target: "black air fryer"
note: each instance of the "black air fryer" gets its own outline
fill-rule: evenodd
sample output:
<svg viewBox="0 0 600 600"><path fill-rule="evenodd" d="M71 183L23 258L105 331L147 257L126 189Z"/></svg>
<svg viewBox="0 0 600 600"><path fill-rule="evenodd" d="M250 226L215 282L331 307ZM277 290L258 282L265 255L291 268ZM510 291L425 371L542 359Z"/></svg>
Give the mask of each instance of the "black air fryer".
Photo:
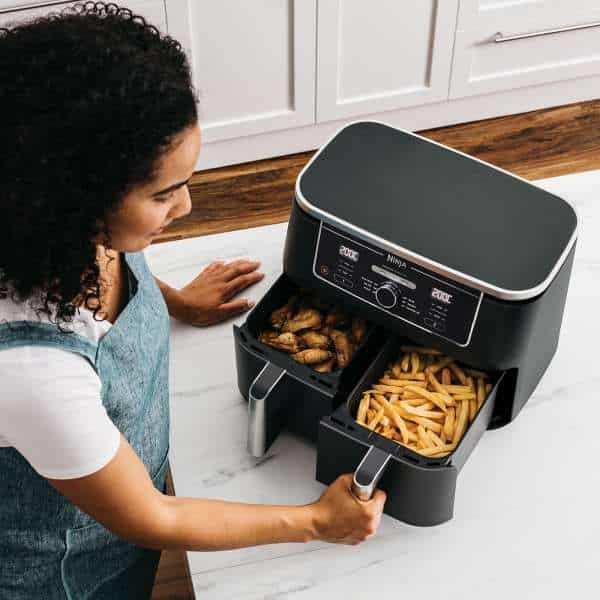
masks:
<svg viewBox="0 0 600 600"><path fill-rule="evenodd" d="M375 122L357 122L343 128L312 158L298 177L285 246L283 275L255 307L241 328L234 327L239 390L249 402L249 452L261 457L284 427L317 441L317 479L327 485L342 473L354 471L353 491L360 499L368 499L376 486L387 492L385 513L414 525L434 525L452 518L457 474L486 429L506 425L517 415L534 390L556 350L575 249L578 220L572 208L562 199L502 170L410 133ZM455 450L444 458L427 458L355 423L360 394L377 380L405 343L434 347L465 365L492 373L494 386ZM322 298L368 320L372 327L350 364L342 371L322 375L258 341L258 333L267 326L270 311L281 306L297 288L309 289Z"/></svg>

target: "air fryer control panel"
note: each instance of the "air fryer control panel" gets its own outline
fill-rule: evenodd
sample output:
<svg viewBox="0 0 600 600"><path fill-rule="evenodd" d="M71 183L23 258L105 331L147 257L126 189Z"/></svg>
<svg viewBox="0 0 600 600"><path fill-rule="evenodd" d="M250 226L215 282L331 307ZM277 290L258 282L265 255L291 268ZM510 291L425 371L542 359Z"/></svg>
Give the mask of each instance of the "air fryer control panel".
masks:
<svg viewBox="0 0 600 600"><path fill-rule="evenodd" d="M464 347L469 344L482 296L481 292L469 288L428 270L401 257L321 222L312 271L316 277L343 291L372 305L392 316Z"/></svg>

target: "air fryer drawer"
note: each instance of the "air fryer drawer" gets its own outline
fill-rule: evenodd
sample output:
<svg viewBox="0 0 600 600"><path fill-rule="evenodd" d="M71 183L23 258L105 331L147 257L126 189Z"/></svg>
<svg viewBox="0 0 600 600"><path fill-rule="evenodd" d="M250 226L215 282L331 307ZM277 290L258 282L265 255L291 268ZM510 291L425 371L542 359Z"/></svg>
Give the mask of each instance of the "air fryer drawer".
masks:
<svg viewBox="0 0 600 600"><path fill-rule="evenodd" d="M494 411L497 392L504 379L504 373L491 373L493 387L453 452L442 458L429 458L421 455L400 444L358 424L355 419L356 411L363 392L376 382L387 366L397 355L401 344L410 342L404 340L390 339L363 375L345 403L341 405L330 415L321 419L319 424L316 478L327 486L341 474L355 471L372 446L390 457L377 487L388 493L384 513L412 525L427 526L439 524L452 518L457 475L489 425Z"/></svg>
<svg viewBox="0 0 600 600"><path fill-rule="evenodd" d="M259 333L267 327L271 312L285 303L291 295L298 292L298 287L283 273L248 315L246 322L240 327L234 326L234 337L238 386L243 397L248 401L251 393L259 393L267 400L263 418L266 441L263 451L270 446L281 430L285 428L316 442L318 427L321 418L331 414L346 398L356 384L360 376L371 364L386 338L382 330L374 325L369 325L363 340L354 353L346 368L326 373L318 373L308 365L298 363L284 352L271 347L259 341ZM258 455L249 447L251 454Z"/></svg>
<svg viewBox="0 0 600 600"><path fill-rule="evenodd" d="M265 413L266 447L267 449L284 428L316 442L319 420L332 413L343 399L338 393L337 387L327 378L318 373L307 374L307 379L299 379L283 369L285 374L269 394L269 408ZM249 394L253 384L269 365L274 365L281 370L276 357L273 363L273 355L267 355L264 348L252 341L242 329L235 327L234 334L238 389L245 400L249 401Z"/></svg>

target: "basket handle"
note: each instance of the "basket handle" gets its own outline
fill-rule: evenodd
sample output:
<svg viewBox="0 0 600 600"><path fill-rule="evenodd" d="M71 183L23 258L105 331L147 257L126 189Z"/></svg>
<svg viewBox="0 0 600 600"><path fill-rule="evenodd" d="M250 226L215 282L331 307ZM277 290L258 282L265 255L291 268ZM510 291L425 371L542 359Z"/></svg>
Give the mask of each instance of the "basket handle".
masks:
<svg viewBox="0 0 600 600"><path fill-rule="evenodd" d="M278 407L268 407L269 398L272 393L286 373L286 370L270 362L267 362L252 383L249 390L248 421L248 451L252 456L259 458L263 456L279 431L268 431L275 426L272 422L273 412L277 413Z"/></svg>
<svg viewBox="0 0 600 600"><path fill-rule="evenodd" d="M367 501L371 499L375 491L377 484L382 476L392 455L374 446L371 446L359 464L354 474L351 486L351 491L358 500L363 501Z"/></svg>

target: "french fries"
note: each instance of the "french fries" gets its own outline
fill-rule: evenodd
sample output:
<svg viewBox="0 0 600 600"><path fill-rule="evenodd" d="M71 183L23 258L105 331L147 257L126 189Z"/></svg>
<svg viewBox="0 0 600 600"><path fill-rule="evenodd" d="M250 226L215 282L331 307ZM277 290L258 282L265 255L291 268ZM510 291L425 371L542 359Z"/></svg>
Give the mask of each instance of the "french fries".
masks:
<svg viewBox="0 0 600 600"><path fill-rule="evenodd" d="M441 458L454 451L493 388L488 375L481 371L461 367L451 358L432 348L421 348L414 346L402 346L398 360L388 366L384 374L363 393L355 420L363 426L429 458Z"/></svg>

